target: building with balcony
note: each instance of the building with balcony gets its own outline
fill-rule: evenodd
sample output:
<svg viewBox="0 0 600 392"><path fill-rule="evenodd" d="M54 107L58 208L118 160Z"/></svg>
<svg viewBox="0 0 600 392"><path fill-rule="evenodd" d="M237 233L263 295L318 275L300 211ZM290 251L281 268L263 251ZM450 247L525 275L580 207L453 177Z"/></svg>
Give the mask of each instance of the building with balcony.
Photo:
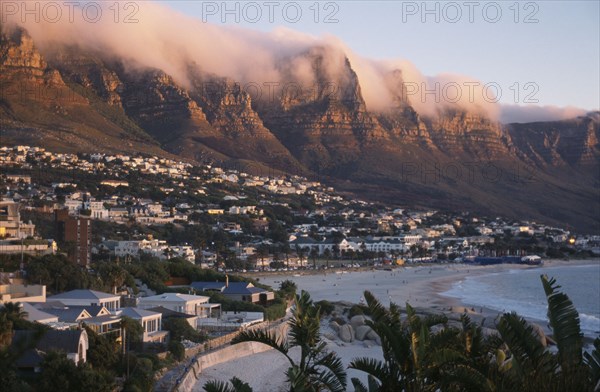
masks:
<svg viewBox="0 0 600 392"><path fill-rule="evenodd" d="M212 314L220 310L220 304L210 304L207 296L190 295L178 293L164 293L162 294L140 298L138 308L147 309L157 307L162 307L173 311L187 314L197 316L200 318L207 317L211 317Z"/></svg>
<svg viewBox="0 0 600 392"><path fill-rule="evenodd" d="M108 311L113 312L120 308L120 296L92 290L84 289L79 289L58 294L47 298L48 301L58 301L68 306L92 306L90 305L104 306Z"/></svg>

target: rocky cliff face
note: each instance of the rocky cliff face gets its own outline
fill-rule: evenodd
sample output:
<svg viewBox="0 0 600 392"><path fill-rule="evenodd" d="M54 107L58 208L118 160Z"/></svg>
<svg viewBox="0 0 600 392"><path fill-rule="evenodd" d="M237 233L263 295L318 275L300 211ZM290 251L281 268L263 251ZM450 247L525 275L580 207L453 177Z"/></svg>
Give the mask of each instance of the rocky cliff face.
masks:
<svg viewBox="0 0 600 392"><path fill-rule="evenodd" d="M122 107L122 104L120 95L123 91L123 84L116 73L107 66L99 57L89 53L85 53L76 47L57 47L50 53L48 58L51 65L57 69L64 77L72 82L92 91L110 106Z"/></svg>
<svg viewBox="0 0 600 392"><path fill-rule="evenodd" d="M18 29L8 33L0 30L0 111L2 142L6 144L26 143L72 151L125 151L136 149L156 152L160 149L130 120L118 112L112 112L100 104L101 100L96 95L92 80L81 79L81 84L74 85L69 79L72 73L62 73L38 51L33 41L25 31ZM87 63L80 64L81 76L93 74L92 68ZM74 59L71 65L74 70L78 59ZM138 134L134 135L129 130L133 129ZM111 101L108 95L105 100Z"/></svg>
<svg viewBox="0 0 600 392"><path fill-rule="evenodd" d="M317 48L301 55L310 60L312 77L311 83L297 79L294 75L285 72L296 59L292 58L281 64L284 77L283 88L275 92L273 101L257 103L256 107L265 124L299 160L312 170L323 172L336 172L343 171L345 166L354 164L360 157L363 146L382 140L386 135L373 114L367 111L356 74L346 59L341 72L333 77L324 71L324 48Z"/></svg>
<svg viewBox="0 0 600 392"><path fill-rule="evenodd" d="M508 124L507 129L517 148L520 157L537 165L545 167L552 166L560 166L597 165L600 161L600 132L599 128L600 112L595 112L585 116L570 120L521 124Z"/></svg>
<svg viewBox="0 0 600 392"><path fill-rule="evenodd" d="M176 154L198 160L206 158L224 162L231 161L308 175L322 174L327 181L345 180L341 186L370 197L430 206L495 212L518 216L528 215L550 221L565 220L588 228L598 224L597 219L590 217L588 205L597 206L598 169L600 165L598 113L568 121L502 125L475 114L458 111L445 111L434 117L419 116L401 90L402 74L398 71L390 74L390 87L394 96L394 108L382 113L370 111L362 96L359 80L348 60L324 47L314 48L294 57L283 59L278 64L284 87L265 97L253 97L234 82L218 75L205 75L198 64L190 64L189 84L182 85L160 69L132 70L106 54L86 53L77 48L51 48L44 57L24 31L0 35L0 79L3 94L0 98L3 144L28 143L78 151L138 151L156 154ZM455 169L465 162L484 165L493 164L512 177L492 181L488 177L458 176ZM537 184L526 184L517 173L524 168L536 173ZM49 86L59 93L56 97L28 92L48 90ZM301 76L293 68L300 61L307 66ZM428 164L439 169L432 183ZM567 203L576 205L566 214L559 209ZM337 62L337 71L333 73L328 67L333 57ZM443 171L446 164L454 164L451 175ZM412 179L405 179L409 165Z"/></svg>

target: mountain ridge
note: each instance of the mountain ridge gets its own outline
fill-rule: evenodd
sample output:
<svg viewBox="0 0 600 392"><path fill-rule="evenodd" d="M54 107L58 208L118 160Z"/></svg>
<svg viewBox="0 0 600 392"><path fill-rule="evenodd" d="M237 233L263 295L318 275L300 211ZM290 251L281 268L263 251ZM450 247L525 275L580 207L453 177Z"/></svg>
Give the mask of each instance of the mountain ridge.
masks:
<svg viewBox="0 0 600 392"><path fill-rule="evenodd" d="M223 76L204 73L199 64L190 64L190 86L181 85L170 75L159 69L128 70L119 59L86 52L76 47L61 47L42 55L24 29L2 34L0 45L2 144L27 142L47 147L87 151L141 152L182 157L198 161L208 159L249 169L278 171L319 177L349 191L372 198L400 204L407 202L432 207L484 211L511 216L525 216L554 223L560 222L600 233L599 178L600 150L597 112L575 119L561 121L502 125L480 115L458 110L440 109L435 116L419 116L404 93L398 93L394 107L385 112L370 112L362 95L360 82L347 57L334 80L324 65L328 48L318 48L298 55L311 64L308 74L318 89L287 89L267 100L255 97L240 84ZM279 63L281 69L288 69L291 83L301 83L302 79L291 72L299 58L293 56ZM527 181L512 173L520 171L535 174L535 182ZM399 84L403 75L398 72L390 75L390 79Z"/></svg>

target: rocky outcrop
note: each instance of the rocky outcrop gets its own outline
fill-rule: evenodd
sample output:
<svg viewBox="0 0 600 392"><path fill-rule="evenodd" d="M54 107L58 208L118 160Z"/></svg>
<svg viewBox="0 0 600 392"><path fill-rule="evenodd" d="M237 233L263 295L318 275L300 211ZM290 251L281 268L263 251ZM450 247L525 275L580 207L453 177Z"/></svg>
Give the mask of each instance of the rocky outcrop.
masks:
<svg viewBox="0 0 600 392"><path fill-rule="evenodd" d="M362 341L366 339L367 339L368 334L372 331L370 327L365 325L358 326L360 327L355 328L355 336L356 340Z"/></svg>
<svg viewBox="0 0 600 392"><path fill-rule="evenodd" d="M301 162L313 170L333 172L359 159L363 145L373 143L384 138L385 134L374 115L367 110L360 88L359 79L346 58L343 62L343 66L335 73L327 72L326 58L330 55L325 48L314 48L300 55L310 60L312 76L311 82L299 80L292 73L286 74L285 70L290 68L297 58L291 58L280 65L284 75L281 90L276 91L272 99L256 103L256 107L265 124Z"/></svg>
<svg viewBox="0 0 600 392"><path fill-rule="evenodd" d="M122 107L122 102L121 97L124 87L123 83L115 71L110 69L108 65L97 55L82 52L77 47L60 47L50 52L49 63L57 69L66 78L70 81L92 91L107 104L111 106Z"/></svg>
<svg viewBox="0 0 600 392"><path fill-rule="evenodd" d="M341 325L339 330L338 333L339 338L344 342L349 343L354 341L354 331L351 325L349 324L343 324L345 325Z"/></svg>
<svg viewBox="0 0 600 392"><path fill-rule="evenodd" d="M350 319L350 323L352 326L355 329L361 326L365 325L366 320L365 316L361 315L355 315Z"/></svg>
<svg viewBox="0 0 600 392"><path fill-rule="evenodd" d="M521 158L541 167L560 166L597 165L600 161L600 112L595 112L584 116L569 120L520 124L508 124L507 129Z"/></svg>

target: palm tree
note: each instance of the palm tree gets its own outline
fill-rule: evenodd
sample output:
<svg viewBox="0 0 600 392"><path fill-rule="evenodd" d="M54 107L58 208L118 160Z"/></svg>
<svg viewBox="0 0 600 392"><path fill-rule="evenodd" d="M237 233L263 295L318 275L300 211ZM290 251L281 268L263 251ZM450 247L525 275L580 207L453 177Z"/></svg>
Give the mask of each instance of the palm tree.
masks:
<svg viewBox="0 0 600 392"><path fill-rule="evenodd" d="M8 302L3 304L3 308L0 310L0 314L5 314L7 319L11 321L13 324L17 323L21 320L27 319L28 313L23 310L22 304L18 302Z"/></svg>
<svg viewBox="0 0 600 392"><path fill-rule="evenodd" d="M249 384L242 381L236 377L234 377L228 382L224 382L213 380L206 383L203 388L207 392L251 392L253 391Z"/></svg>
<svg viewBox="0 0 600 392"><path fill-rule="evenodd" d="M326 259L326 267L329 268L329 260L331 257L331 250L329 248L325 248L323 255Z"/></svg>
<svg viewBox="0 0 600 392"><path fill-rule="evenodd" d="M600 373L594 370L596 365L600 364L598 352L599 343L593 353L583 356L583 335L580 328L579 314L568 296L560 291L555 279L542 275L541 279L548 303L548 317L555 341L558 349L556 354L549 351L541 341L537 331L521 317L514 313L504 314L498 323L497 328L506 346L505 354L508 358L504 363L501 374L506 380L511 389L525 391L591 391L597 385Z"/></svg>
<svg viewBox="0 0 600 392"><path fill-rule="evenodd" d="M316 269L316 261L319 254L319 250L315 247L312 247L310 251L310 257L312 258L313 262L313 269L317 270Z"/></svg>
<svg viewBox="0 0 600 392"><path fill-rule="evenodd" d="M357 391L408 391L440 390L449 391L461 390L492 391L491 383L483 373L473 366L469 356L477 357L480 349L469 351L479 345L480 334L472 333L473 326L469 319L463 319L463 332L455 328L446 327L436 332L432 332L431 327L446 324L447 318L442 315L431 315L423 318L417 315L415 310L407 303L405 320L401 319L400 308L393 303L387 309L367 290L364 294L372 320L368 320L367 324L380 336L384 360L380 361L369 358L358 358L353 360L349 367L366 372L369 380L368 388L359 380L353 377L352 381ZM462 344L469 341L470 345Z"/></svg>
<svg viewBox="0 0 600 392"><path fill-rule="evenodd" d="M287 242L282 243L281 248L282 251L285 255L286 264L286 268L290 269L289 262L289 253L291 250L290 245L289 247L289 242L285 241Z"/></svg>
<svg viewBox="0 0 600 392"><path fill-rule="evenodd" d="M269 252L269 250L268 245L264 244L262 244L257 247L257 252L262 264L262 270L266 269L265 268L265 257L268 256Z"/></svg>
<svg viewBox="0 0 600 392"><path fill-rule="evenodd" d="M341 392L346 390L346 374L341 360L335 352L329 352L326 347L326 343L321 340L320 333L320 307L315 305L306 291L302 291L300 295L295 296L295 307L292 312L292 316L288 322L289 326L289 338L277 337L271 333L260 330L252 331L243 331L233 340L232 344L244 342L257 342L265 344L280 352L286 357L290 364L286 374L291 392L311 392L324 391ZM295 362L290 355L290 349L295 347L300 348L300 362Z"/></svg>
<svg viewBox="0 0 600 392"><path fill-rule="evenodd" d="M13 323L8 317L6 313L0 313L0 349L7 346L11 343L12 339L13 329Z"/></svg>
<svg viewBox="0 0 600 392"><path fill-rule="evenodd" d="M590 353L584 352L585 362L589 369L590 383L594 391L600 391L600 337L597 337L594 342L594 350Z"/></svg>
<svg viewBox="0 0 600 392"><path fill-rule="evenodd" d="M295 250L298 257L300 263L300 267L304 266L303 265L303 260L306 252L304 248L303 248L297 244L295 246Z"/></svg>

